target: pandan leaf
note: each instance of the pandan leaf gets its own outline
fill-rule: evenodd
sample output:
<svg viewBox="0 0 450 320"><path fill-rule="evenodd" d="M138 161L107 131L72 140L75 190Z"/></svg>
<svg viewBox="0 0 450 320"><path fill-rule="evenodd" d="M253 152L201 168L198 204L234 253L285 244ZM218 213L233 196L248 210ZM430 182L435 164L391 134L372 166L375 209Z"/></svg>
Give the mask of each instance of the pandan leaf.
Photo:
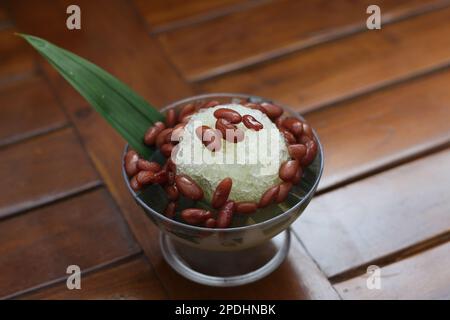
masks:
<svg viewBox="0 0 450 320"><path fill-rule="evenodd" d="M19 34L39 52L91 105L140 155L147 159L150 158L153 151L143 143L143 138L145 133L149 126L156 122L164 119L163 115L125 84L104 70L90 62L66 50L56 46L45 40L31 35Z"/></svg>

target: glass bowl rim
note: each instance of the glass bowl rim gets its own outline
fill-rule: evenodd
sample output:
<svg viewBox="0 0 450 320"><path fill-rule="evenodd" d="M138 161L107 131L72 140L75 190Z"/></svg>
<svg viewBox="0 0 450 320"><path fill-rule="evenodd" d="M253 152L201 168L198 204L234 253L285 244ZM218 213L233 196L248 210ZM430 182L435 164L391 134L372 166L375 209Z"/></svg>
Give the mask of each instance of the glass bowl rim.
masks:
<svg viewBox="0 0 450 320"><path fill-rule="evenodd" d="M173 224L182 228L190 229L197 232L233 232L250 230L255 228L259 228L262 226L275 223L279 220L293 212L301 206L308 198L312 197L316 190L324 169L324 159L323 148L317 134L312 127L313 134L317 141L320 158L319 171L312 187L304 197L293 206L284 212L270 219L254 224L240 227L224 228L210 228L186 224L169 218L154 210L141 199L137 195L135 191L131 188L128 177L125 171L124 161L125 155L128 150L129 144L126 142L122 155L122 159L121 163L122 167L122 175L129 191L140 206L158 218L170 224ZM259 96L240 93L210 93L204 94L196 95L173 102L159 110L162 113L181 104L201 99L217 97L244 98L254 98L261 99L261 101L267 101L272 102L280 106L287 112L304 121L306 120L298 113L294 111L290 108L271 99L269 99Z"/></svg>

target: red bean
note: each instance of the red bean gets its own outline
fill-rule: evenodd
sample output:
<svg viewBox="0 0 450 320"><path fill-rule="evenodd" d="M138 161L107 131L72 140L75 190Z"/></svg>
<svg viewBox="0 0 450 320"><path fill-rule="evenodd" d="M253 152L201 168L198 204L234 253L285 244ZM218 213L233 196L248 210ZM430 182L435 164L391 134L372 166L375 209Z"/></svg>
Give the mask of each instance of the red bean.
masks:
<svg viewBox="0 0 450 320"><path fill-rule="evenodd" d="M191 114L195 112L195 105L192 103L190 103L182 107L180 112L178 116L178 121L181 122L182 122L182 120L186 115Z"/></svg>
<svg viewBox="0 0 450 320"><path fill-rule="evenodd" d="M252 202L238 202L240 203L236 203L236 208L235 208L237 213L247 214L252 213L256 211L258 206L256 203Z"/></svg>
<svg viewBox="0 0 450 320"><path fill-rule="evenodd" d="M282 126L289 130L290 132L294 134L294 136L298 137L302 134L303 130L303 123L298 119L293 117L289 117L285 119L284 119L282 123Z"/></svg>
<svg viewBox="0 0 450 320"><path fill-rule="evenodd" d="M212 198L211 204L213 208L219 208L223 206L227 200L231 191L232 185L232 179L228 177L224 179L217 185L217 186L213 195Z"/></svg>
<svg viewBox="0 0 450 320"><path fill-rule="evenodd" d="M176 175L175 178L175 182L179 192L186 197L191 199L194 200L201 200L203 197L203 190L199 187L197 183L189 177L185 175Z"/></svg>
<svg viewBox="0 0 450 320"><path fill-rule="evenodd" d="M307 166L312 163L316 156L318 148L318 146L315 140L310 140L306 142L306 154L301 161L301 165L303 166Z"/></svg>
<svg viewBox="0 0 450 320"><path fill-rule="evenodd" d="M136 176L137 181L140 185L144 185L149 184L154 182L154 180L155 172L151 171L140 171Z"/></svg>
<svg viewBox="0 0 450 320"><path fill-rule="evenodd" d="M221 134L215 130L207 126L202 125L204 126L197 127L195 131L197 136L202 142L205 147L212 152L214 152L220 150L221 144Z"/></svg>
<svg viewBox="0 0 450 320"><path fill-rule="evenodd" d="M218 101L212 100L214 101L211 101L207 102L200 107L201 109L205 109L209 108L214 107L220 104L220 102Z"/></svg>
<svg viewBox="0 0 450 320"><path fill-rule="evenodd" d="M283 135L287 144L293 144L297 143L297 141L293 134L290 131L283 127L282 127L278 129L280 130L280 131Z"/></svg>
<svg viewBox="0 0 450 320"><path fill-rule="evenodd" d="M237 128L238 127L228 122L227 120L223 119L218 119L215 124L215 128L221 132L223 138L227 137L226 136L227 130L232 131L236 130Z"/></svg>
<svg viewBox="0 0 450 320"><path fill-rule="evenodd" d="M178 129L179 128L184 128L186 124L182 123L178 123L174 128L174 130Z"/></svg>
<svg viewBox="0 0 450 320"><path fill-rule="evenodd" d="M174 185L175 183L175 178L176 172L170 171L171 170L167 171L167 182L166 180L167 185Z"/></svg>
<svg viewBox="0 0 450 320"><path fill-rule="evenodd" d="M274 201L277 197L279 192L280 187L279 184L268 189L261 197L260 201L258 205L259 208L263 208L266 207Z"/></svg>
<svg viewBox="0 0 450 320"><path fill-rule="evenodd" d="M154 179L153 177L152 183L161 184L165 184L167 182L168 178L168 174L166 170L162 170L154 174Z"/></svg>
<svg viewBox="0 0 450 320"><path fill-rule="evenodd" d="M164 165L163 168L167 173L167 185L173 185L175 182L176 166L174 162L169 158Z"/></svg>
<svg viewBox="0 0 450 320"><path fill-rule="evenodd" d="M292 181L294 185L297 185L300 181L302 177L303 173L302 167L299 167Z"/></svg>
<svg viewBox="0 0 450 320"><path fill-rule="evenodd" d="M165 191L169 200L174 201L178 200L179 196L179 192L176 186L174 185L169 185L165 187Z"/></svg>
<svg viewBox="0 0 450 320"><path fill-rule="evenodd" d="M259 110L259 104L247 102L244 102L243 106L245 106L245 107L257 110Z"/></svg>
<svg viewBox="0 0 450 320"><path fill-rule="evenodd" d="M290 182L284 182L279 185L279 192L276 198L276 203L280 203L284 201L285 201L288 196L293 184Z"/></svg>
<svg viewBox="0 0 450 320"><path fill-rule="evenodd" d="M278 128L282 128L282 122L284 121L284 117L282 116L279 117L274 120L274 122L277 127Z"/></svg>
<svg viewBox="0 0 450 320"><path fill-rule="evenodd" d="M217 217L216 226L219 228L228 228L231 224L233 215L236 207L234 202L233 201L229 201L225 203L225 204L219 211Z"/></svg>
<svg viewBox="0 0 450 320"><path fill-rule="evenodd" d="M135 192L139 191L142 187L142 186L137 180L136 176L133 176L130 181L130 185L131 187Z"/></svg>
<svg viewBox="0 0 450 320"><path fill-rule="evenodd" d="M267 114L267 113L266 109L265 109L258 104L254 103L246 103L244 106L252 109L261 111L263 114Z"/></svg>
<svg viewBox="0 0 450 320"><path fill-rule="evenodd" d="M223 138L228 141L233 143L237 143L243 141L245 137L245 135L243 131L239 129L233 124L230 123L226 120L221 118L216 121L215 127L220 131Z"/></svg>
<svg viewBox="0 0 450 320"><path fill-rule="evenodd" d="M170 143L166 143L162 145L160 149L161 153L164 157L169 158L171 156L174 145Z"/></svg>
<svg viewBox="0 0 450 320"><path fill-rule="evenodd" d="M241 123L242 119L241 115L236 111L228 108L220 108L214 111L214 116L218 119L224 119L228 121L229 123L236 124Z"/></svg>
<svg viewBox="0 0 450 320"><path fill-rule="evenodd" d="M165 210L164 215L169 218L172 219L175 217L176 203L174 202L169 202Z"/></svg>
<svg viewBox="0 0 450 320"><path fill-rule="evenodd" d="M144 142L145 144L150 146L154 144L157 136L163 129L153 126L151 126L146 132L144 135Z"/></svg>
<svg viewBox="0 0 450 320"><path fill-rule="evenodd" d="M211 212L206 210L195 208L189 208L191 209L186 209L181 212L181 216L183 220L190 224L195 225L201 224L201 223L206 221L210 218L212 218L212 216Z"/></svg>
<svg viewBox="0 0 450 320"><path fill-rule="evenodd" d="M305 145L301 144L293 144L288 146L288 151L290 156L294 159L300 161L302 161L303 157L306 155L307 149Z"/></svg>
<svg viewBox="0 0 450 320"><path fill-rule="evenodd" d="M308 123L304 122L306 123L303 123L303 135L305 135L309 137L311 139L315 138L314 137L313 132L311 127Z"/></svg>
<svg viewBox="0 0 450 320"><path fill-rule="evenodd" d="M148 145L154 145L156 141L156 139L160 132L164 130L166 128L165 127L164 123L160 122L157 122L147 130L144 136L144 143Z"/></svg>
<svg viewBox="0 0 450 320"><path fill-rule="evenodd" d="M156 162L151 162L143 159L139 159L137 166L139 170L150 171L157 172L161 170L161 165Z"/></svg>
<svg viewBox="0 0 450 320"><path fill-rule="evenodd" d="M296 160L288 160L281 165L279 171L279 177L284 181L290 182L294 177L299 167L299 162Z"/></svg>
<svg viewBox="0 0 450 320"><path fill-rule="evenodd" d="M160 121L158 121L153 124L155 125L153 126L158 127L162 129L166 129L166 127L164 123Z"/></svg>
<svg viewBox="0 0 450 320"><path fill-rule="evenodd" d="M282 115L283 113L283 109L279 106L271 103L263 102L262 104L261 102L261 107L265 109L266 111L267 116L271 119L275 119Z"/></svg>
<svg viewBox="0 0 450 320"><path fill-rule="evenodd" d="M159 133L156 139L156 145L159 149L165 143L169 143L171 139L171 135L173 131L173 128L166 128Z"/></svg>
<svg viewBox="0 0 450 320"><path fill-rule="evenodd" d="M166 116L165 123L167 127L174 127L176 124L177 118L175 109L169 109L166 114Z"/></svg>
<svg viewBox="0 0 450 320"><path fill-rule="evenodd" d="M298 139L298 143L302 144L306 146L307 142L311 140L312 139L308 136L304 134Z"/></svg>
<svg viewBox="0 0 450 320"><path fill-rule="evenodd" d="M126 154L125 159L125 170L128 176L133 176L137 174L139 170L138 166L139 158L138 154L133 150L129 150Z"/></svg>
<svg viewBox="0 0 450 320"><path fill-rule="evenodd" d="M258 131L262 129L263 127L263 125L251 115L244 115L242 119L243 122L246 127L253 130Z"/></svg>
<svg viewBox="0 0 450 320"><path fill-rule="evenodd" d="M205 227L210 228L215 228L216 226L216 219L212 218L208 218L210 219L206 220L205 225Z"/></svg>

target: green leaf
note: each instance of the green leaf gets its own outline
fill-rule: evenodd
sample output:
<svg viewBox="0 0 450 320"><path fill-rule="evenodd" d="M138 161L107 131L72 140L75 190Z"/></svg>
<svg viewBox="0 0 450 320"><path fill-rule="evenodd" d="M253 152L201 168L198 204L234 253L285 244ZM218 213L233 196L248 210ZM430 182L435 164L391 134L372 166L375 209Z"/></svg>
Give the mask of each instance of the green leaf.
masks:
<svg viewBox="0 0 450 320"><path fill-rule="evenodd" d="M156 122L164 119L163 115L125 84L101 68L86 60L43 39L31 35L19 34L39 52L91 105L140 155L147 159L152 155L152 149L143 144L143 138L145 133L149 126Z"/></svg>

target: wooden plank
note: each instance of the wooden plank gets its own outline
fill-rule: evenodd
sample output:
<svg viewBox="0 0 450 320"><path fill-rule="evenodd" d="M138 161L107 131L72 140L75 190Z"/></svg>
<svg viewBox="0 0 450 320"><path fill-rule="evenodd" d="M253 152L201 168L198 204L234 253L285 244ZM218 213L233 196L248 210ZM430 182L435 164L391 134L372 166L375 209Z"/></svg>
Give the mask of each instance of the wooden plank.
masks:
<svg viewBox="0 0 450 320"><path fill-rule="evenodd" d="M450 64L450 43L444 35L450 34L450 8L423 15L390 25L383 26L381 32L369 31L309 49L272 62L203 82L198 85L197 90L204 92L244 92L269 97L280 101L299 111L305 111L368 92L395 82Z"/></svg>
<svg viewBox="0 0 450 320"><path fill-rule="evenodd" d="M37 5L31 4L27 1L10 1L11 13L15 20L20 31L26 33L35 33L38 29L40 36L80 55L105 69L128 84L141 95L158 108L164 104L192 94L190 88L173 69L162 52L157 42L148 36L142 21L136 18L136 13L132 4L124 0L112 0L89 1L85 0L77 3L83 9L83 29L74 32L64 27L60 28L55 28L47 24L42 25L42 17L35 14ZM89 117L89 112L84 108L88 103L71 87L65 81L52 81L61 78L45 61L42 66L51 79L55 90L65 97L65 104L75 108L79 117ZM45 0L39 6L43 8L49 2L46 17L47 21L61 22L65 26L66 15L65 8L73 2L66 0L51 1ZM114 28L110 23L114 20ZM39 62L44 61L39 56ZM95 33L90 32L95 29Z"/></svg>
<svg viewBox="0 0 450 320"><path fill-rule="evenodd" d="M2 191L0 195L0 217L4 217L60 198L100 184L97 175L71 129L67 128L50 134L26 141L20 144L8 146L0 149L0 175L2 179L0 184Z"/></svg>
<svg viewBox="0 0 450 320"><path fill-rule="evenodd" d="M428 299L433 300L437 299L450 300L450 242L444 244L416 255L409 258L381 268L381 290L369 290L366 285L367 277L358 277L334 285L344 299Z"/></svg>
<svg viewBox="0 0 450 320"><path fill-rule="evenodd" d="M38 76L33 76L24 80L0 87L0 146L14 142L38 134L59 128L67 124L66 118L63 112L58 105L45 80Z"/></svg>
<svg viewBox="0 0 450 320"><path fill-rule="evenodd" d="M4 82L21 75L29 73L33 71L35 67L30 48L18 37L14 34L17 30L9 28L0 30L0 83Z"/></svg>
<svg viewBox="0 0 450 320"><path fill-rule="evenodd" d="M373 172L449 143L450 139L450 93L447 85L450 80L450 71L446 70L356 99L349 103L342 103L307 114L306 118L318 132L325 151L325 172L318 188L322 190Z"/></svg>
<svg viewBox="0 0 450 320"><path fill-rule="evenodd" d="M167 297L155 274L144 257L140 256L128 262L114 266L83 276L81 282L81 290L68 290L66 286L65 282L18 298L22 299L43 300L43 299L54 300L82 299L97 300L140 299L163 299Z"/></svg>
<svg viewBox="0 0 450 320"><path fill-rule="evenodd" d="M41 35L70 49L74 42L85 44L77 48L77 52L97 62L101 63L125 81L133 84L135 88L146 89L141 91L149 100L158 103L165 103L182 95L191 95L190 88L177 77L174 70L165 62L159 49L148 35L142 32L143 27L135 22L134 15L125 1L108 1L108 5L100 1L86 1L81 3L88 13L84 18L85 25L95 25L97 32L70 33L61 28L48 28L40 23L40 19L31 13L35 8L25 1L18 0L13 3L12 10L18 18L18 26L24 29L39 30ZM189 293L205 297L217 296L216 289L195 284L177 275L164 261L159 248L158 239L159 234L157 229L132 199L123 182L120 171L123 140L101 119L87 110L85 102L73 94L73 89L68 88L60 78L53 75L51 78L66 109L79 130L84 142L108 188L121 208L135 235L168 292L170 297L181 296L187 297ZM287 285L289 289L283 290L284 297L337 297L328 283L306 254L299 248L299 244L294 241L289 262L272 278ZM54 2L40 1L39 8L48 9L49 21L59 21L64 13L51 10ZM272 293L267 293L262 284L255 287L248 287L246 293L249 296L265 295L275 297L275 288ZM135 50L132 59L120 50L110 50L118 40L125 43L132 42L126 51ZM243 296L240 290L223 289L230 296ZM116 21L116 28L112 31L107 23L100 23L100 21ZM159 70L158 75L151 71L155 69ZM104 36L114 31L114 36ZM24 11L30 13L23 18ZM269 284L269 280L263 280L265 284ZM316 279L312 283L307 279ZM105 10L98 9L104 6Z"/></svg>
<svg viewBox="0 0 450 320"><path fill-rule="evenodd" d="M0 4L0 27L2 24L3 23L8 20L8 16L6 11L3 5Z"/></svg>
<svg viewBox="0 0 450 320"><path fill-rule="evenodd" d="M146 20L149 25L152 32L160 32L186 25L215 18L219 16L225 15L235 11L250 8L268 0L214 0L216 1L204 0L189 1L179 0L158 0L154 1L140 0L135 0L136 5L141 14Z"/></svg>
<svg viewBox="0 0 450 320"><path fill-rule="evenodd" d="M262 5L250 10L239 12L223 17L160 34L158 38L171 59L186 79L195 81L234 70L308 47L326 41L361 31L366 31L367 7L374 2L368 0L354 1L347 0L341 1L325 1L315 0L311 1L281 0ZM384 24L415 14L448 5L449 1L433 0L422 1L390 0L377 1L381 9Z"/></svg>
<svg viewBox="0 0 450 320"><path fill-rule="evenodd" d="M66 270L69 265L78 265L82 270L89 269L101 264L105 264L138 253L139 249L128 230L120 214L112 203L110 198L104 190L97 190L62 201L1 222L0 227L0 268L1 272L0 283L0 296L5 297L53 281L62 280L67 277Z"/></svg>
<svg viewBox="0 0 450 320"><path fill-rule="evenodd" d="M418 243L450 232L450 220L448 216L450 209L450 199L447 194L450 187L450 168L444 165L450 162L450 149L441 152L379 174L314 199L303 215L294 225L294 229L309 252L328 277L332 277L352 269L368 264L372 261L408 249Z"/></svg>

